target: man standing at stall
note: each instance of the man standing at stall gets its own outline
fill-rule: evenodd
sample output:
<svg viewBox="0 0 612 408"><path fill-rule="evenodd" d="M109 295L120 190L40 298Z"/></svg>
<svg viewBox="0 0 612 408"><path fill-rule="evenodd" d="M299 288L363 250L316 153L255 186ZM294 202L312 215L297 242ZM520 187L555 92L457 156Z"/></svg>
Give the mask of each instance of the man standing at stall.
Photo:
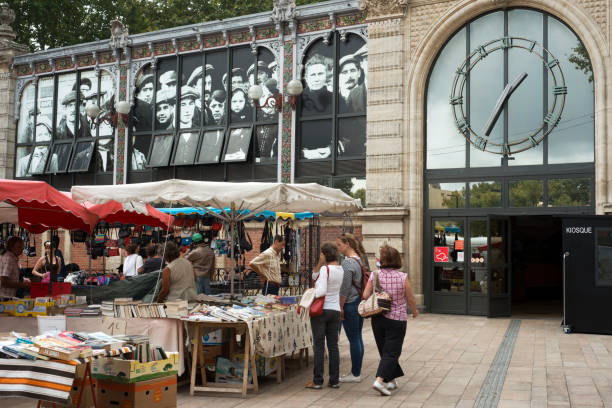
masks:
<svg viewBox="0 0 612 408"><path fill-rule="evenodd" d="M0 259L0 298L14 298L19 288L30 288L30 280L25 277L23 282L19 282L19 269L18 258L24 249L24 243L22 239L18 237L12 237L7 241L5 254Z"/></svg>
<svg viewBox="0 0 612 408"><path fill-rule="evenodd" d="M196 232L192 237L192 248L185 256L186 259L191 262L194 271L197 278L196 283L198 294L203 293L209 295L211 294L210 281L214 271L215 265L215 257L214 252L203 238L202 234Z"/></svg>
<svg viewBox="0 0 612 408"><path fill-rule="evenodd" d="M277 235L274 238L273 244L249 263L249 266L262 278L263 284L263 295L278 295L281 281L281 274L280 265L281 253L285 245L285 240L283 236Z"/></svg>

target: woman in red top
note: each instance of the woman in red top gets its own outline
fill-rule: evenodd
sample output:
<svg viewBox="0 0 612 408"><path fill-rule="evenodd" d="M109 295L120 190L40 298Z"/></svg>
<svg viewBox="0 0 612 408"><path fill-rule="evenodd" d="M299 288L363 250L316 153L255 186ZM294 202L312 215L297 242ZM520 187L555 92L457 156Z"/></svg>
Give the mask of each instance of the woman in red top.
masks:
<svg viewBox="0 0 612 408"><path fill-rule="evenodd" d="M401 353L407 325L407 317L406 304L410 307L413 319L419 315L410 283L405 272L400 271L401 265L401 256L397 250L386 245L380 248L380 257L381 269L371 274L370 279L364 291L364 298L369 298L372 293L373 282L375 274L378 275L378 280L383 291L391 295L392 300L390 310L386 313L372 318L372 329L381 359L379 363L373 388L385 396L391 395L391 391L397 388L396 378L404 375L398 361Z"/></svg>

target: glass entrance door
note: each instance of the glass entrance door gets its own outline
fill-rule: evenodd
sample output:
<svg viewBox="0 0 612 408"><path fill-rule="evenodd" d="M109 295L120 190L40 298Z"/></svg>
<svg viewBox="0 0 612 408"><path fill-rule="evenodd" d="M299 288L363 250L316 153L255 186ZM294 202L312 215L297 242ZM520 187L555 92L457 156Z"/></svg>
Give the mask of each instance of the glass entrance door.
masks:
<svg viewBox="0 0 612 408"><path fill-rule="evenodd" d="M509 217L490 215L488 221L487 275L488 309L488 317L499 317L511 315L511 258L510 250L511 246L510 227Z"/></svg>

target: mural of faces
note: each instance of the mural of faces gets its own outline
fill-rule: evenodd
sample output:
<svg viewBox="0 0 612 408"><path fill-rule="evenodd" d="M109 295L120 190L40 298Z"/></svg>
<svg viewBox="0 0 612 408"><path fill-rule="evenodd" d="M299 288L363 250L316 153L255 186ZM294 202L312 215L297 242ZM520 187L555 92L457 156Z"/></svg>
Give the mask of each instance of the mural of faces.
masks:
<svg viewBox="0 0 612 408"><path fill-rule="evenodd" d="M304 90L301 96L301 113L304 117L311 116L321 116L321 120L302 122L300 136L300 156L305 159L329 159L334 152L339 157L360 157L365 155L365 115L367 104L367 45L363 39L353 34L348 34L345 41L339 41L337 60L334 62L334 39L327 46L320 40L311 46L304 57L303 80ZM339 119L337 141L334 148L331 137L333 126L331 118L334 94L334 89L337 89L337 113L359 115L343 119ZM336 76L334 72L334 66L339 68Z"/></svg>
<svg viewBox="0 0 612 408"><path fill-rule="evenodd" d="M138 132L143 131L150 132L152 129L153 99L154 91L154 75L149 65L139 73L136 79L135 102L133 109L133 130Z"/></svg>
<svg viewBox="0 0 612 408"><path fill-rule="evenodd" d="M33 142L35 111L35 85L31 82L24 87L22 92L19 116L20 117L17 135L17 143L31 143Z"/></svg>
<svg viewBox="0 0 612 408"><path fill-rule="evenodd" d="M57 108L56 137L59 139L71 139L75 137L77 128L77 91L75 90L76 84L76 74L66 74L58 76Z"/></svg>
<svg viewBox="0 0 612 408"><path fill-rule="evenodd" d="M115 93L116 85L112 75L108 72L102 69L100 79L100 88L98 105L101 109L99 116L104 115L111 110L115 102ZM98 137L109 136L113 136L113 130L110 124L103 122L98 127ZM90 102L96 99L95 98L89 98Z"/></svg>
<svg viewBox="0 0 612 408"><path fill-rule="evenodd" d="M38 85L37 112L37 118L46 118L48 123L53 123L53 116L54 94L54 77L39 78Z"/></svg>
<svg viewBox="0 0 612 408"><path fill-rule="evenodd" d="M40 174L44 173L46 163L49 153L49 145L43 145L41 146L36 146L33 152L32 157L30 161L28 173L31 174ZM57 158L54 159L57 160Z"/></svg>

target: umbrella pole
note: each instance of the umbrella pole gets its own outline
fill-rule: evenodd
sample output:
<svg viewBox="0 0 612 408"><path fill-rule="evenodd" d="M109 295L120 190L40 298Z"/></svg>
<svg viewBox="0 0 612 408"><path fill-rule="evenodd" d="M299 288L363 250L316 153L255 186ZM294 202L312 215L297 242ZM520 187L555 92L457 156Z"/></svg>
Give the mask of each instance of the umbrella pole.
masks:
<svg viewBox="0 0 612 408"><path fill-rule="evenodd" d="M234 254L235 249L234 246L234 240L235 218L236 217L235 210L235 205L232 201L230 212L230 254L231 258L230 263L230 276L231 294L231 298L234 298L234 281L235 275Z"/></svg>

